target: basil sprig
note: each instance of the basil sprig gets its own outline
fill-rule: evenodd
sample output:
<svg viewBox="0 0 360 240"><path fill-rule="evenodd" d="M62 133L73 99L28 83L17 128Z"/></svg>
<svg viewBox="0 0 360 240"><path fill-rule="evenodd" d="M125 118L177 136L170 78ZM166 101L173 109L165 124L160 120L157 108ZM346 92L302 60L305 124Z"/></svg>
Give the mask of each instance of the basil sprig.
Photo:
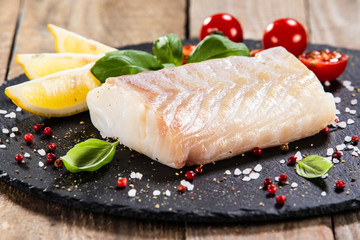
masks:
<svg viewBox="0 0 360 240"><path fill-rule="evenodd" d="M76 145L68 151L66 155L61 157L65 166L67 170L73 173L84 171L95 171L107 164L111 161L115 153L116 146L120 143L118 141L111 143L104 141L96 139L89 139Z"/></svg>
<svg viewBox="0 0 360 240"><path fill-rule="evenodd" d="M180 38L175 34L171 34L164 36L160 37L154 42L153 47L153 52L155 55L159 62L167 67L165 64L172 64L176 66L178 66L182 65L183 56L182 45Z"/></svg>
<svg viewBox="0 0 360 240"><path fill-rule="evenodd" d="M108 77L114 77L123 75L134 74L145 71L150 71L157 70L163 68L163 67L154 56L144 51L132 50L122 50L106 53L104 57L98 60L92 68L91 71L94 76L103 84Z"/></svg>
<svg viewBox="0 0 360 240"><path fill-rule="evenodd" d="M108 77L115 77L123 75L134 74L145 71L159 70L165 67L170 67L181 66L183 58L182 43L178 36L174 34L170 34L161 37L156 40L153 45L153 51L155 56L144 51L132 50L122 50L108 53L102 58L97 61L91 70L92 74L103 84ZM226 37L221 35L215 34L208 36L200 42L188 58L187 63L199 62L211 59L232 56L249 56L249 51L245 44L233 42Z"/></svg>
<svg viewBox="0 0 360 240"><path fill-rule="evenodd" d="M326 160L325 158L318 155L311 155L299 161L297 161L297 163L296 170L297 174L305 178L315 178L320 177L325 174L329 172L332 169L333 165L330 161Z"/></svg>
<svg viewBox="0 0 360 240"><path fill-rule="evenodd" d="M206 37L202 40L192 52L188 58L187 63L192 63L199 62L211 59L228 57L231 56L249 56L249 51L245 44L233 42L223 35L214 34Z"/></svg>

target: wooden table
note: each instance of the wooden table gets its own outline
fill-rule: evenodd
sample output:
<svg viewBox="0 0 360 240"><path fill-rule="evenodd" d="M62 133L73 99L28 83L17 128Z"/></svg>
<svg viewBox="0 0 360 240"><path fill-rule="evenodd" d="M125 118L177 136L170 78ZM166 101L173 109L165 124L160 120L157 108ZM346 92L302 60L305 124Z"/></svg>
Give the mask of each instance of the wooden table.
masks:
<svg viewBox="0 0 360 240"><path fill-rule="evenodd" d="M305 26L309 34L309 41L313 43L321 43L350 48L360 49L360 0L293 0L289 1L275 0L179 0L173 1L161 0L0 0L0 82L15 77L23 72L14 60L16 53L31 53L54 52L54 41L46 27L49 22L114 47L153 41L159 36L174 32L182 38L197 37L202 21L206 16L219 12L228 12L237 17L243 25L244 35L246 39L261 39L265 26L276 18L289 17L297 19ZM194 224L148 221L111 217L72 209L41 200L24 193L0 182L0 239L141 239L145 238L152 239L279 239L360 239L359 211L299 220L292 220L262 224Z"/></svg>

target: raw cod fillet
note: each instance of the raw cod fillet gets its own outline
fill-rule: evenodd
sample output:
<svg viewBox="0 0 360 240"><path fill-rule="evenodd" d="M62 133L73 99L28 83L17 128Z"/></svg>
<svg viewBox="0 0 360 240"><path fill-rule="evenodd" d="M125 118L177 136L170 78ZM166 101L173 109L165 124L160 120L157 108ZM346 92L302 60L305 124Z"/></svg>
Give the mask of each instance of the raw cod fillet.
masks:
<svg viewBox="0 0 360 240"><path fill-rule="evenodd" d="M106 83L88 93L87 100L92 122L103 136L118 138L121 143L157 161L174 168L181 168L185 165L200 165L227 158L249 151L256 147L266 148L283 144L316 134L334 120L336 108L332 94L324 92L323 87L314 74L303 65L298 59L281 47L277 47L258 53L256 57L231 57L206 61L177 67L107 79Z"/></svg>

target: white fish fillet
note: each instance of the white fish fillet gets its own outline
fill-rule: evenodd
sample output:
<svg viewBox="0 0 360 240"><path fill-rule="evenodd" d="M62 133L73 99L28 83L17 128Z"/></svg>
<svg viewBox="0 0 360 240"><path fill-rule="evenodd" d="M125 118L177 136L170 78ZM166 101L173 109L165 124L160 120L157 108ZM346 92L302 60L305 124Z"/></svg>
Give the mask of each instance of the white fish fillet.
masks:
<svg viewBox="0 0 360 240"><path fill-rule="evenodd" d="M256 57L231 57L213 60L150 72L107 79L106 83L88 93L87 100L92 122L103 136L118 138L121 143L162 163L174 168L180 168L186 165L199 165L231 157L251 150L255 147L266 148L279 145L316 134L334 120L336 108L332 94L325 92L313 72L309 71L298 59L281 47L261 51Z"/></svg>

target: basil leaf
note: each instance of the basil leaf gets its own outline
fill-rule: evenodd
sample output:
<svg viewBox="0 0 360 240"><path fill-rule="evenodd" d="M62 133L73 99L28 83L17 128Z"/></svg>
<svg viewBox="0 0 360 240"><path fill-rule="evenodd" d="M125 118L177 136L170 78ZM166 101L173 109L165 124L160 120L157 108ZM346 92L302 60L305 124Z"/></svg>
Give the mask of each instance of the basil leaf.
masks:
<svg viewBox="0 0 360 240"><path fill-rule="evenodd" d="M104 141L96 139L89 139L85 141L75 145L72 149L69 150L66 155L61 157L65 166L67 170L73 173L84 171L93 171L97 170L111 161L115 153L116 146L120 143L118 141L111 143Z"/></svg>
<svg viewBox="0 0 360 240"><path fill-rule="evenodd" d="M183 56L182 45L180 38L175 34L170 34L165 36L160 37L154 42L153 47L153 52L161 64L173 63L176 67L182 65Z"/></svg>
<svg viewBox="0 0 360 240"><path fill-rule="evenodd" d="M315 178L320 177L325 174L329 172L333 166L333 164L327 160L325 158L318 155L312 155L307 157L302 160L297 161L296 171L298 175L299 175L306 178Z"/></svg>
<svg viewBox="0 0 360 240"><path fill-rule="evenodd" d="M249 51L245 44L233 42L226 37L218 34L213 34L215 35L210 35L204 38L191 53L187 61L189 63L199 62L211 59L228 57L229 56L249 56Z"/></svg>
<svg viewBox="0 0 360 240"><path fill-rule="evenodd" d="M98 60L92 68L91 71L94 76L103 83L104 83L107 78L111 77L115 77L123 75L134 74L141 72L148 71L157 70L163 68L163 67L157 60L154 56L148 53L143 51L133 50L121 50L107 53L104 57Z"/></svg>

